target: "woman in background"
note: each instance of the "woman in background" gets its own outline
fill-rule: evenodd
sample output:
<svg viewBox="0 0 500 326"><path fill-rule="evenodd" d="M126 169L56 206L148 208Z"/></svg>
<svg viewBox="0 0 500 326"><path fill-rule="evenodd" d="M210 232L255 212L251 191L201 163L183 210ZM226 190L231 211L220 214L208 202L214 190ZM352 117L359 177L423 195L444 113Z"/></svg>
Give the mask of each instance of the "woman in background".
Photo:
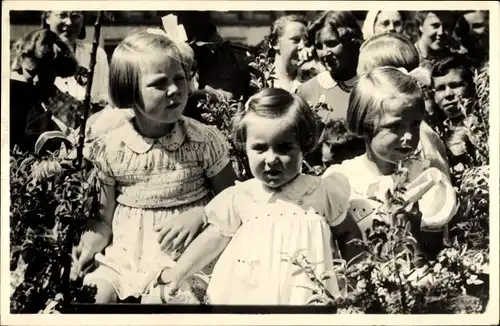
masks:
<svg viewBox="0 0 500 326"><path fill-rule="evenodd" d="M17 145L22 151L39 152L35 148L40 136L47 132L56 131L64 132L67 127L59 120L53 116L51 110L46 108L44 103L55 91L54 80L58 77L66 78L75 74L77 68L77 64L72 52L65 43L54 33L45 29L38 29L27 34L15 42L11 50L10 97L10 146L11 150ZM60 143L48 142L51 151L58 149Z"/></svg>
<svg viewBox="0 0 500 326"><path fill-rule="evenodd" d="M83 11L44 11L42 15L42 27L50 30L57 34L61 39L67 43L74 52L79 65L77 73L73 76L65 78L60 77L56 78L55 85L64 93L68 93L76 99L82 101L85 95L92 45L83 41L86 35L86 31L84 23L85 15ZM109 102L108 97L108 79L109 69L107 56L105 52L102 48L98 47L94 71L91 95L92 102L104 101Z"/></svg>
<svg viewBox="0 0 500 326"><path fill-rule="evenodd" d="M404 17L400 11L390 11L370 10L367 14L364 21L362 29L364 39L366 40L375 35L389 32L402 34L404 30Z"/></svg>

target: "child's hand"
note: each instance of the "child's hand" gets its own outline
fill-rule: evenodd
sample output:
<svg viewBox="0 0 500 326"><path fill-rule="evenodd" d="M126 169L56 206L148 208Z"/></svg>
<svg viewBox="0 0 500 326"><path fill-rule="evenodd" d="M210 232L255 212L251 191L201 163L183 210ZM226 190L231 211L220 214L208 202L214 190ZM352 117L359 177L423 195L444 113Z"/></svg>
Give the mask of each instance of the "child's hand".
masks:
<svg viewBox="0 0 500 326"><path fill-rule="evenodd" d="M72 249L72 257L73 263L70 274L70 277L73 281L82 276L84 267L91 261L96 253L100 252L108 245L111 238L111 229L106 224L99 222L91 224L89 228L82 236L78 245Z"/></svg>
<svg viewBox="0 0 500 326"><path fill-rule="evenodd" d="M204 207L197 207L165 220L163 224L156 227L155 231L159 232L157 240L160 244L161 249L167 252L172 252L182 248L186 248L191 242L194 239L203 223Z"/></svg>

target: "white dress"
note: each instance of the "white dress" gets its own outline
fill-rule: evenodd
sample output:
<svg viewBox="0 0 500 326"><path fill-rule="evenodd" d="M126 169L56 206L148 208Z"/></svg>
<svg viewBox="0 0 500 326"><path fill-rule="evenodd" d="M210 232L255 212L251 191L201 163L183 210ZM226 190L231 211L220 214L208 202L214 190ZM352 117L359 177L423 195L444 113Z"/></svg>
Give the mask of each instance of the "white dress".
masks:
<svg viewBox="0 0 500 326"><path fill-rule="evenodd" d="M365 153L352 159L343 161L341 164L331 166L324 172L323 177L328 178L331 174L341 173L348 177L352 188L349 211L358 224L363 234L367 228L372 226L373 219L380 219L378 212L379 208L384 208L381 203L370 198L374 197L385 203L385 197L387 190L394 188L396 177L395 175L382 175L375 165L369 161ZM431 161L422 156L420 159L411 160L406 166L408 169L408 179L403 181L404 186L413 181L431 166ZM443 230L456 212L457 208L455 203L455 208L443 216L439 217L440 224L437 228L434 224L431 229L427 227L427 221L436 220L435 216L422 215L422 230L439 232ZM442 182L447 186L441 191L447 191L451 186L447 175L439 171L443 175ZM456 203L455 193L451 193L448 199Z"/></svg>
<svg viewBox="0 0 500 326"><path fill-rule="evenodd" d="M252 179L228 188L211 201L206 208L207 221L219 229L222 234L233 238L216 263L207 292L210 304L251 305L305 305L313 292L307 288L315 286L304 273L295 273L298 268L285 259L301 252L313 265L317 276L333 269L332 239L330 227L339 225L346 217L350 188L346 178L337 174L325 179L307 175L300 175L280 191L272 191L264 187L258 179ZM336 277L327 280L325 284L331 293L336 296L340 294Z"/></svg>
<svg viewBox="0 0 500 326"><path fill-rule="evenodd" d="M204 125L190 118L182 117L167 136L157 139L145 138L138 133L129 119L123 125L99 136L90 149L89 157L99 166L99 177L101 182L115 187L117 204L114 213L112 225L113 236L112 243L105 249L104 256L97 256L98 268L85 276L85 283L92 283L96 280L103 279L111 283L120 299L124 299L130 296L139 297L146 289L147 283L165 267L172 267L181 252L165 252L160 248L155 227L164 221L197 206L204 206L213 198L211 189L207 180L216 175L230 162L228 147L223 135L213 127Z"/></svg>

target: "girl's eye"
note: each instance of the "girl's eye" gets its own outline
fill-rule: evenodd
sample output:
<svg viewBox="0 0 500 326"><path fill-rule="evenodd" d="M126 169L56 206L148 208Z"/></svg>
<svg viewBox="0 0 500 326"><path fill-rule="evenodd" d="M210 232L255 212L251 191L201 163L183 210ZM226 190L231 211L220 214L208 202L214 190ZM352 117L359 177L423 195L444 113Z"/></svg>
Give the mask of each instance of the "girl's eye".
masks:
<svg viewBox="0 0 500 326"><path fill-rule="evenodd" d="M394 27L401 27L402 26L402 22L401 21L397 21L393 23Z"/></svg>
<svg viewBox="0 0 500 326"><path fill-rule="evenodd" d="M277 151L280 153L286 153L290 151L293 147L293 145L289 143L283 143L278 145Z"/></svg>
<svg viewBox="0 0 500 326"><path fill-rule="evenodd" d="M386 20L382 22L382 25L385 27L389 26L390 22L387 20Z"/></svg>
<svg viewBox="0 0 500 326"><path fill-rule="evenodd" d="M322 50L323 48L323 43L318 42L318 43L315 44L316 51L317 50Z"/></svg>
<svg viewBox="0 0 500 326"><path fill-rule="evenodd" d="M174 78L174 81L177 83L181 83L186 80L185 79L183 76L182 76L178 76Z"/></svg>
<svg viewBox="0 0 500 326"><path fill-rule="evenodd" d="M330 41L326 41L325 40L324 45L329 48L333 48L337 46L339 43L339 41L337 40L328 40Z"/></svg>
<svg viewBox="0 0 500 326"><path fill-rule="evenodd" d="M266 150L267 150L267 146L264 144L255 144L251 146L251 149L258 152L262 152Z"/></svg>

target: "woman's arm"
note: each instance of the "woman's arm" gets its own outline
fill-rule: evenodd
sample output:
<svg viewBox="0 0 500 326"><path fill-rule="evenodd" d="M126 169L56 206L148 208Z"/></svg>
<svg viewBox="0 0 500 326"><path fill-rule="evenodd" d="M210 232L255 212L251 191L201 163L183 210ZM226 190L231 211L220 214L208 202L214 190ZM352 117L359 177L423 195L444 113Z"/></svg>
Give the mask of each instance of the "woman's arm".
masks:
<svg viewBox="0 0 500 326"><path fill-rule="evenodd" d="M169 289L171 294L173 292L179 287L180 283L200 270L220 255L230 242L231 237L222 235L215 226L209 225L192 243L181 256L175 265L172 269L164 269L160 276L161 283L170 283Z"/></svg>

